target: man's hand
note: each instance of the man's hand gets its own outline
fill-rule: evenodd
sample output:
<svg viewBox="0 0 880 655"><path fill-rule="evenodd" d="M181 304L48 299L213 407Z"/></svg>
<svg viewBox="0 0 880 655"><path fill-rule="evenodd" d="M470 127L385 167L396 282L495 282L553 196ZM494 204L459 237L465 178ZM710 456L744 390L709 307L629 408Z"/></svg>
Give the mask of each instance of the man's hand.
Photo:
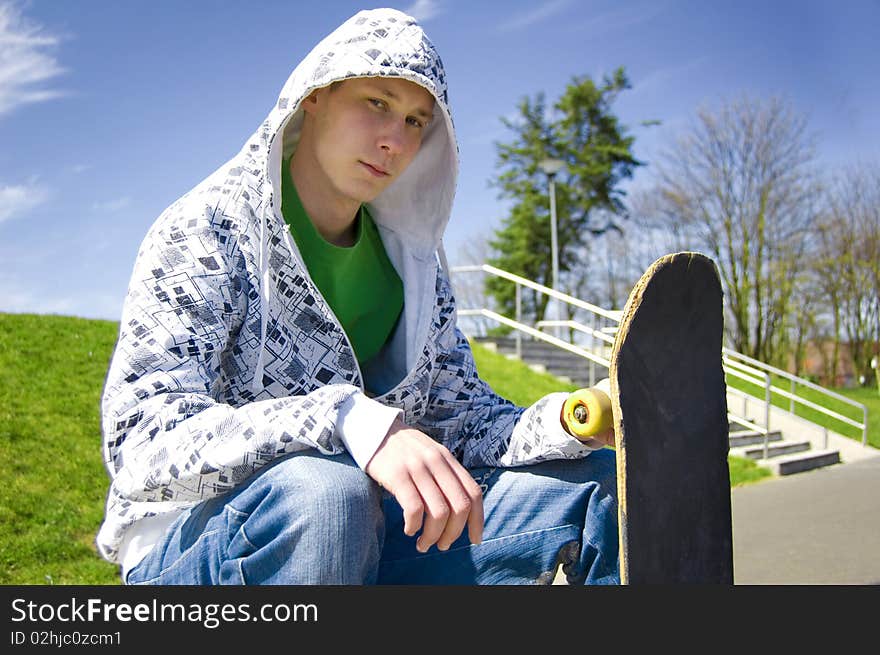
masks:
<svg viewBox="0 0 880 655"><path fill-rule="evenodd" d="M403 509L405 534L413 536L422 528L422 533L417 542L419 552L426 552L435 542L439 550L447 550L460 535L466 523L471 544L481 543L484 518L481 489L462 465L455 458L449 450L420 431L408 426L398 418L392 425L385 439L364 469L367 474L394 495Z"/></svg>
<svg viewBox="0 0 880 655"><path fill-rule="evenodd" d="M607 446L614 448L615 446L615 434L613 428L612 428L602 433L598 434L586 439L581 439L582 442L589 447L597 449Z"/></svg>

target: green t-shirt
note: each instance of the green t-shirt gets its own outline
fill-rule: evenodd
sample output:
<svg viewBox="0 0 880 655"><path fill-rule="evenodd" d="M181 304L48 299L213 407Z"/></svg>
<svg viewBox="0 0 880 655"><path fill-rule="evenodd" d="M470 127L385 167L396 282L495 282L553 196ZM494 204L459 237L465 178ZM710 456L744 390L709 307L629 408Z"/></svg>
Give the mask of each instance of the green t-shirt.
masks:
<svg viewBox="0 0 880 655"><path fill-rule="evenodd" d="M361 206L357 219L357 239L352 247L339 247L325 240L317 230L303 208L290 174L290 160L282 161L282 212L313 280L346 331L359 363L363 365L376 355L391 335L403 307L403 285L384 248L376 226L365 206Z"/></svg>

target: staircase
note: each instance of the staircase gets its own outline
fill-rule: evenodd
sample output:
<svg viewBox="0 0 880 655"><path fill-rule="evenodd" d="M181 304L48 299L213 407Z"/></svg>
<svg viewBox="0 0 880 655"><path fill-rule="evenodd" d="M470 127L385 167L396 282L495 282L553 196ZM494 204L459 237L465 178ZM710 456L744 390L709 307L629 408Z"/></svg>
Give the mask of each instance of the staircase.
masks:
<svg viewBox="0 0 880 655"><path fill-rule="evenodd" d="M764 435L732 420L729 435L730 455L752 460L760 466L770 469L775 475L787 475L841 463L840 451L835 449L814 449L811 441L804 439L784 439L781 430L769 431L765 445Z"/></svg>
<svg viewBox="0 0 880 655"><path fill-rule="evenodd" d="M788 438L789 430L773 430L768 433L766 447L763 433L732 420L729 435L730 455L752 460L779 476L792 474L841 463L840 450L833 448L822 447L816 448L810 439ZM607 368L545 342L524 338L520 342L521 359L536 371L548 373L580 387L591 386L608 375ZM511 358L516 358L516 339L512 337L477 337L473 340L488 348Z"/></svg>
<svg viewBox="0 0 880 655"><path fill-rule="evenodd" d="M533 369L539 372L546 372L564 381L583 387L587 387L608 376L607 368L561 349L547 342L523 338L521 342L521 359ZM514 337L478 337L473 340L490 349L512 358L516 358L516 341ZM591 380L591 365L593 374Z"/></svg>

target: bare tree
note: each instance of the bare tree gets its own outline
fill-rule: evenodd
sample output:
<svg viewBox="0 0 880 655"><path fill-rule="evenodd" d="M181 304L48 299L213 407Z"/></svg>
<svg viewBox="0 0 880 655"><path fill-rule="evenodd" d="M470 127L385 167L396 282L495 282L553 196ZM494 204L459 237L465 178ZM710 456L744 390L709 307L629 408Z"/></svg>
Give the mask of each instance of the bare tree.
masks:
<svg viewBox="0 0 880 655"><path fill-rule="evenodd" d="M459 309L468 309L491 308L492 300L485 292L485 274L477 272L453 272L450 277L456 299L456 304ZM455 251L446 253L451 268L481 265L487 263L490 257L490 250L488 237L483 234L476 234L464 241ZM465 332L477 336L484 336L489 328L495 327L494 323L485 317L477 316L466 316L459 319Z"/></svg>
<svg viewBox="0 0 880 655"><path fill-rule="evenodd" d="M685 236L690 248L704 251L716 260L726 292L726 330L733 348L764 361L780 363L788 353L780 351L787 341L786 330L796 283L803 265L817 213L817 189L811 169L813 154L811 139L807 137L805 119L795 114L786 103L776 98L761 102L743 97L716 110L699 109L696 122L660 158L655 200L659 218Z"/></svg>
<svg viewBox="0 0 880 655"><path fill-rule="evenodd" d="M798 376L810 373L803 370L806 358L808 342L812 341L821 349L823 339L819 338L822 328L821 318L823 314L824 296L820 287L809 268L801 272L799 281L794 285L797 290L798 296L796 302L791 303L791 320L789 330L790 349L793 373ZM824 375L826 380L829 374Z"/></svg>
<svg viewBox="0 0 880 655"><path fill-rule="evenodd" d="M848 221L841 220L831 208L834 203L829 201L828 208L817 225L817 249L811 264L812 280L823 297L823 314L826 331L816 333L819 350L823 357L824 371L824 379L833 385L839 381L842 374L840 367L844 326L844 315L845 305L850 305L845 299L853 292L852 283L854 277L852 273L851 256L854 244L854 237ZM823 336L831 339L830 356L822 346ZM825 198L830 198L832 192L828 191Z"/></svg>
<svg viewBox="0 0 880 655"><path fill-rule="evenodd" d="M820 232L823 236L823 257L816 262L816 275L822 279L834 308L836 320L836 337L835 358L842 331L847 339L856 374L869 384L873 375L869 363L880 347L880 165L859 164L835 176L828 193L828 208L822 222Z"/></svg>

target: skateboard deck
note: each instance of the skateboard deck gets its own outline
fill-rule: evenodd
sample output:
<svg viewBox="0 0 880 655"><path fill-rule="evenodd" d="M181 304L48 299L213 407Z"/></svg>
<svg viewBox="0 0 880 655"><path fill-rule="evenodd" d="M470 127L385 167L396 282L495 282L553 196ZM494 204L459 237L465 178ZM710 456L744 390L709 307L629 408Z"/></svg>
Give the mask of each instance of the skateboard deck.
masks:
<svg viewBox="0 0 880 655"><path fill-rule="evenodd" d="M581 439L614 427L617 464L621 584L668 583L733 583L732 524L728 462L728 425L725 382L722 364L723 307L720 282L714 261L698 253L683 252L667 255L654 262L635 285L626 304L612 350L609 369L610 394L594 388L573 392L562 411L568 428Z"/></svg>

